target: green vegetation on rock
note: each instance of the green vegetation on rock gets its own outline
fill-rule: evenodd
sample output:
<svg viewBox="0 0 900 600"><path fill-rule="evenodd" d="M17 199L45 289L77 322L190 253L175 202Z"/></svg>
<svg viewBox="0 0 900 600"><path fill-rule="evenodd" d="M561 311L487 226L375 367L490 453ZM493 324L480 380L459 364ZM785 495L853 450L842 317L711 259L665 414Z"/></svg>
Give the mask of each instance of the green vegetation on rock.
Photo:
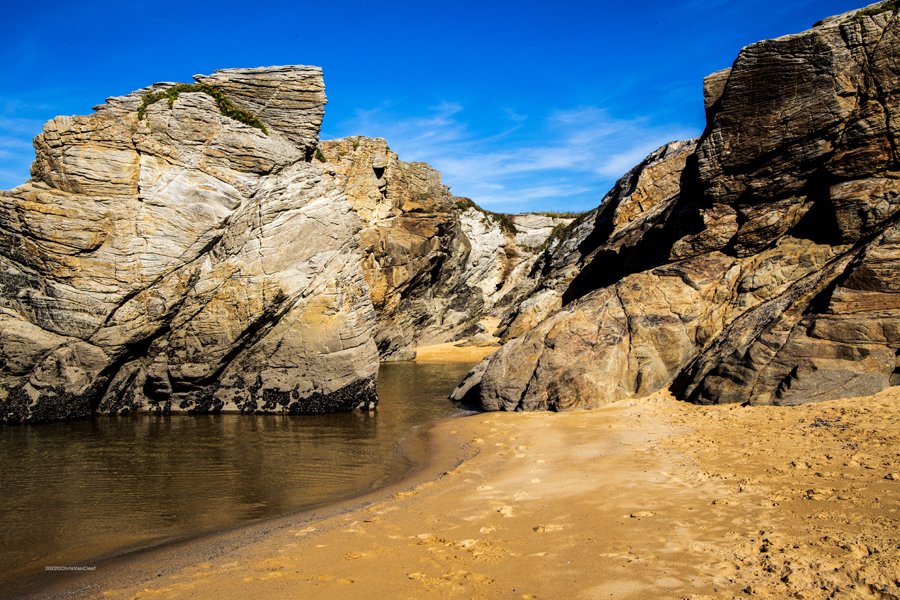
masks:
<svg viewBox="0 0 900 600"><path fill-rule="evenodd" d="M531 214L535 214L545 216L553 218L575 218L579 217L584 214L584 211L577 212L563 211L538 211Z"/></svg>
<svg viewBox="0 0 900 600"><path fill-rule="evenodd" d="M560 223L555 225L548 237L538 249L540 253L550 248L563 239L571 224L569 223Z"/></svg>
<svg viewBox="0 0 900 600"><path fill-rule="evenodd" d="M141 103L137 110L139 119L145 119L147 107L160 100L167 99L169 107L173 107L175 101L181 93L204 93L213 98L222 115L255 128L267 134L267 130L263 123L252 114L236 107L232 103L220 90L205 84L196 83L192 84L177 84L158 92L148 92L143 95Z"/></svg>
<svg viewBox="0 0 900 600"><path fill-rule="evenodd" d="M853 20L857 21L861 20L863 16L871 16L881 14L889 11L896 13L900 8L900 0L888 0L888 1L876 6L875 6L861 10L853 16Z"/></svg>
<svg viewBox="0 0 900 600"><path fill-rule="evenodd" d="M460 211L464 211L470 208L474 209L482 213L486 222L494 222L505 232L515 235L517 231L516 227L511 215L503 213L497 213L489 211L479 206L474 202L467 198L460 197L456 199L456 208Z"/></svg>

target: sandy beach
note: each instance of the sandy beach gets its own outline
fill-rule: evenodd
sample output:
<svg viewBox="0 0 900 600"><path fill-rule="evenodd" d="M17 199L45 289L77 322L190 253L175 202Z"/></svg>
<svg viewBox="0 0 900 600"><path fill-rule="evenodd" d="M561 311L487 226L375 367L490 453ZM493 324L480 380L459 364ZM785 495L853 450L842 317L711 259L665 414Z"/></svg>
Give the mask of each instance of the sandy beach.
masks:
<svg viewBox="0 0 900 600"><path fill-rule="evenodd" d="M465 362L477 363L500 348L500 340L492 334L499 326L500 320L494 317L484 317L479 323L483 329L483 333L466 340L421 346L415 348L416 355L414 361L420 363L432 363Z"/></svg>
<svg viewBox="0 0 900 600"><path fill-rule="evenodd" d="M874 396L790 408L688 405L663 394L588 412L480 414L440 423L432 429L433 461L416 479L331 511L296 517L131 558L82 577L71 596L114 598L419 598L424 597L537 598L894 597L900 596L900 389L894 387Z"/></svg>

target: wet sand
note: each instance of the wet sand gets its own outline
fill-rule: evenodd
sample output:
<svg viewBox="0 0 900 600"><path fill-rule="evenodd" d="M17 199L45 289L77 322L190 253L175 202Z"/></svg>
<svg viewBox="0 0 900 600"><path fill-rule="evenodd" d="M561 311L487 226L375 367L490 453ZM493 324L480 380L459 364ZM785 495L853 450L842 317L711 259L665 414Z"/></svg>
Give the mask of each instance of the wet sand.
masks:
<svg viewBox="0 0 900 600"><path fill-rule="evenodd" d="M440 423L431 430L432 461L417 479L320 514L295 517L124 560L81 577L82 596L109 598L277 598L300 597L355 598L392 597L534 598L877 597L900 597L900 389L892 388L876 396L789 408L688 406L664 394L588 412L560 414L481 414Z"/></svg>

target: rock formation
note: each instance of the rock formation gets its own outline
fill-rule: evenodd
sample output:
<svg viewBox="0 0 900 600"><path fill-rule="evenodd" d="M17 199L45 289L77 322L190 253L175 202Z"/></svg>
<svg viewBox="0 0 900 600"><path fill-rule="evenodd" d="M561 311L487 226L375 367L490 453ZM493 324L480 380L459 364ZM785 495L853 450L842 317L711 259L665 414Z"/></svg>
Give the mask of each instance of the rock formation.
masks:
<svg viewBox="0 0 900 600"><path fill-rule="evenodd" d="M526 275L538 252L526 244L542 244L555 226L569 219L523 215L521 226L451 195L434 169L422 163L403 163L382 140L355 138L318 143L325 101L321 70L297 66L222 70L188 84L163 83L109 100L91 116L54 118L35 140L36 157L29 182L0 196L0 422L35 422L132 411L175 412L313 413L374 407L377 361L411 358L414 344L456 339L502 303L507 291Z"/></svg>
<svg viewBox="0 0 900 600"><path fill-rule="evenodd" d="M0 196L0 422L42 421L136 410L202 412L226 411L308 413L374 406L378 356L373 337L376 319L360 265L358 239L361 222L344 195L311 161L325 102L321 71L311 66L221 70L190 87L163 84L109 100L88 117L56 117L36 139L32 181ZM232 117L252 114L265 131ZM224 105L208 86L225 96Z"/></svg>
<svg viewBox="0 0 900 600"><path fill-rule="evenodd" d="M679 193L680 177L688 157L696 148L696 141L670 143L652 153L617 182L598 207L582 215L567 229L557 233L555 243L538 258L532 276L520 282L522 302L507 314L501 330L505 339L515 338L529 331L548 315L595 285L594 270L606 268L612 257L622 256L632 270L638 270L632 263L650 259L648 254L633 251L639 243L646 244L664 224ZM612 272L605 277L616 277Z"/></svg>
<svg viewBox="0 0 900 600"><path fill-rule="evenodd" d="M512 300L507 295L526 277L542 246L556 226L568 224L572 218L552 215L499 215L482 210L469 200L452 196L436 170L424 163L400 161L384 140L359 137L320 142L315 160L337 187L342 189L364 224L360 236L363 258L362 265L378 317L375 338L383 360L403 360L413 358L412 346L454 340L475 328L482 317L493 314Z"/></svg>
<svg viewBox="0 0 900 600"><path fill-rule="evenodd" d="M669 385L683 399L703 403L791 404L872 393L900 382L900 325L900 153L897 148L900 101L900 25L891 3L876 8L826 19L807 32L754 44L742 50L732 68L709 76L704 83L708 125L699 141L671 144L655 152L619 182L600 207L572 224L555 250L544 255L527 296L505 321L506 345L477 368L453 395L487 410L588 408L623 398L644 396Z"/></svg>
<svg viewBox="0 0 900 600"><path fill-rule="evenodd" d="M321 70L311 67L229 69L196 78L196 84L159 84L108 101L88 117L56 117L36 139L31 181L0 196L0 422L43 421L125 411L313 413L375 406L377 361L408 359L417 344L451 340L475 331L482 316L503 314L504 348L478 367L453 395L487 409L569 409L642 396L667 386L689 401L789 404L869 393L900 382L900 216L900 155L896 115L900 109L900 27L892 2L824 20L808 32L754 44L742 50L732 68L712 74L704 81L708 126L700 139L666 144L623 177L595 210L578 217L494 214L451 194L434 168L400 161L383 140L360 138L318 142L325 101Z"/></svg>

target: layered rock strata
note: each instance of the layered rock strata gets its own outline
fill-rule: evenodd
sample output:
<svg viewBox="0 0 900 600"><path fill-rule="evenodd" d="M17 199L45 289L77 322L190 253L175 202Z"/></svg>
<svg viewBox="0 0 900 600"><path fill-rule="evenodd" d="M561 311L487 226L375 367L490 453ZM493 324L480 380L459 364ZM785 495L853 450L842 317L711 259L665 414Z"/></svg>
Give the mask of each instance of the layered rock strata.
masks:
<svg viewBox="0 0 900 600"><path fill-rule="evenodd" d="M148 104L145 93L165 93L173 84L162 84L108 101L88 117L56 117L35 140L36 155L31 181L0 196L0 421L42 421L86 416L96 412L265 412L310 413L374 406L378 353L374 342L375 316L360 263L358 236L362 223L343 194L310 159L326 102L320 69L311 66L225 70L197 79L224 94L232 105L263 122L266 132L224 115L215 98L197 88Z"/></svg>
<svg viewBox="0 0 900 600"><path fill-rule="evenodd" d="M36 139L32 180L0 197L0 422L35 422L132 411L177 412L319 413L376 405L374 382L379 360L411 359L416 344L451 340L476 330L479 320L511 302L506 295L528 272L547 236L568 219L530 215L512 218L483 211L469 201L452 196L436 171L423 163L402 163L382 139L354 138L319 143L317 138L326 100L320 69L298 66L224 70L196 78L196 85L162 83L106 102L91 116L52 119Z"/></svg>
<svg viewBox="0 0 900 600"><path fill-rule="evenodd" d="M505 315L501 330L505 340L521 336L529 331L550 314L596 286L597 275L614 279L617 273L595 273L599 269L605 269L614 258L627 265L626 269L639 270L640 261L652 260L645 251L635 252L639 244L645 246L663 227L679 194L681 174L688 158L696 149L696 140L667 144L652 153L619 180L598 207L581 215L565 230L556 232L552 245L537 259L531 274L517 284L523 300Z"/></svg>
<svg viewBox="0 0 900 600"><path fill-rule="evenodd" d="M495 314L512 301L509 293L528 275L541 247L556 227L570 223L571 218L552 215L501 215L485 211L469 200L453 196L441 180L440 173L425 163L401 161L382 139L355 137L320 142L315 161L338 188L342 189L362 221L361 241L363 269L378 318L375 336L382 360L405 360L414 357L413 346L454 340L473 331L482 317Z"/></svg>
<svg viewBox="0 0 900 600"><path fill-rule="evenodd" d="M900 383L900 157L897 147L900 100L900 26L890 5L827 19L805 33L757 43L742 50L731 69L708 76L705 86L708 125L700 140L663 147L620 181L601 206L570 227L559 246L541 259L542 268L532 291L506 322L507 344L474 371L453 395L485 409L516 410L588 408L624 398L641 397L668 385L683 399L703 403L791 404L866 394Z"/></svg>

